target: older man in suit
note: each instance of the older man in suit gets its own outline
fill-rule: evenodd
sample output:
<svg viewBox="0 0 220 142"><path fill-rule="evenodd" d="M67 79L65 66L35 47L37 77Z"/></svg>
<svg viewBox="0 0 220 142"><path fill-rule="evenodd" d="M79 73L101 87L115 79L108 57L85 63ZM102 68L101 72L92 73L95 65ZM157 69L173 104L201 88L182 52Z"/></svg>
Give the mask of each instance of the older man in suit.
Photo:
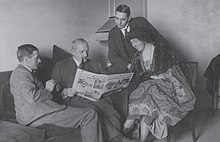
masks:
<svg viewBox="0 0 220 142"><path fill-rule="evenodd" d="M67 107L63 105L58 104L52 100L53 97L51 93L55 86L55 80L50 80L46 82L46 86L45 88L39 80L32 74L32 70L37 69L41 61L39 57L39 53L38 48L33 45L29 44L25 44L18 47L17 53L17 57L20 63L15 69L12 73L10 79L10 89L14 99L16 114L16 118L19 123L26 125L34 126L38 126L45 123L52 124L63 127L69 127L74 128L81 127L82 139L83 142L103 142L102 131L99 120L97 114L95 110L91 108L79 108Z"/></svg>
<svg viewBox="0 0 220 142"><path fill-rule="evenodd" d="M76 95L76 91L72 89L72 86L74 81L75 75L77 68L82 68L87 71L89 71L95 73L102 73L106 74L107 73L102 67L100 63L96 61L88 59L88 54L89 46L86 40L82 39L83 38L79 38L72 41L72 57L59 61L56 63L52 73L52 79L53 79L60 84L62 93L60 94L63 94L64 102L65 104L76 107L89 108L93 108L98 111L98 115L102 124L103 129L103 133L106 134L105 137L107 141L118 142L127 142L134 141L123 137L120 131L121 129L120 116L118 112L114 109L111 98L110 96L106 96L102 97L99 101L91 101L84 98Z"/></svg>
<svg viewBox="0 0 220 142"><path fill-rule="evenodd" d="M144 18L142 17L131 18L130 13L131 15L130 8L126 5L121 5L117 6L115 13L115 18L116 26L112 28L110 32L109 33L108 42L109 48L108 57L111 64L112 64L108 69L110 73L121 73L126 72L130 69L131 65L131 62L136 51L131 44L126 38L126 34L133 30L137 28L141 28L150 33L151 37L152 38L156 41L160 41L160 43L165 43L165 41L158 31Z"/></svg>

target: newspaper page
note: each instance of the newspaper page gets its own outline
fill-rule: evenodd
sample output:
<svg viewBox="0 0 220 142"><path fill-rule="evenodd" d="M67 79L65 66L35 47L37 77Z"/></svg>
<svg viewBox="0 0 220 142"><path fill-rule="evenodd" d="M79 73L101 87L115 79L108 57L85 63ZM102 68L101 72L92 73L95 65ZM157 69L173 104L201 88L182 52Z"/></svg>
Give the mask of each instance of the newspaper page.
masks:
<svg viewBox="0 0 220 142"><path fill-rule="evenodd" d="M77 69L77 70L72 88L73 88L78 92L77 95L93 101L98 101L104 93L118 89L121 89L124 85L129 83L133 75L133 73L117 74L113 75L99 74L89 72L81 69Z"/></svg>
<svg viewBox="0 0 220 142"><path fill-rule="evenodd" d="M133 75L133 73L125 73L123 74L119 74L109 75L106 81L103 92L104 93L115 90L123 88L123 86L124 86L129 83Z"/></svg>

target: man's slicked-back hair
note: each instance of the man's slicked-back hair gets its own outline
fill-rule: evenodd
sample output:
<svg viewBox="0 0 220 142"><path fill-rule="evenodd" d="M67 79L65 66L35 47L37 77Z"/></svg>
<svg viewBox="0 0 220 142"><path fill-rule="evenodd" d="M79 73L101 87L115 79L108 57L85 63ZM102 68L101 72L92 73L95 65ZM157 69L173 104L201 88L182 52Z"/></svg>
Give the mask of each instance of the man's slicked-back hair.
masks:
<svg viewBox="0 0 220 142"><path fill-rule="evenodd" d="M39 49L35 46L31 44L25 44L20 46L19 46L17 50L17 58L19 62L22 62L25 56L26 57L30 57L28 58L32 57L33 52L37 50L38 52Z"/></svg>
<svg viewBox="0 0 220 142"><path fill-rule="evenodd" d="M72 50L75 50L76 48L76 44L81 43L86 44L89 49L89 44L88 43L85 39L81 38L78 38L72 41Z"/></svg>
<svg viewBox="0 0 220 142"><path fill-rule="evenodd" d="M127 17L129 17L131 13L131 11L129 7L129 6L122 4L117 7L115 12L117 12L117 11L122 13L126 13L127 15Z"/></svg>

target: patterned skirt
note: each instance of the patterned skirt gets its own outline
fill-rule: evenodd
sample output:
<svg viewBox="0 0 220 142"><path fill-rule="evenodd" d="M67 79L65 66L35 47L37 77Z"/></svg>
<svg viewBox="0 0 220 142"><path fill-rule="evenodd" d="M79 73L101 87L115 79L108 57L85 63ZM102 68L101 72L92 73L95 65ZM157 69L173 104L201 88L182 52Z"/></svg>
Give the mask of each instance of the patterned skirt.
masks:
<svg viewBox="0 0 220 142"><path fill-rule="evenodd" d="M174 66L166 72L162 74L163 78L157 79L148 80L141 83L131 94L129 100L129 118L135 117L139 117L141 115L145 115L154 116L161 124L165 124L174 125L184 117L187 113L189 111L193 109L195 101L195 97L186 80L181 70L178 66Z"/></svg>

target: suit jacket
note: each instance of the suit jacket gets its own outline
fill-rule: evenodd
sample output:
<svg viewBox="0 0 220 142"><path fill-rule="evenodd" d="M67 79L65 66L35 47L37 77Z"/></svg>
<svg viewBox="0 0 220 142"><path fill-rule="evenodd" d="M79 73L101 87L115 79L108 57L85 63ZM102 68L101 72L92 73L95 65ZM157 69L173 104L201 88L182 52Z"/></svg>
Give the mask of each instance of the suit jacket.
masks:
<svg viewBox="0 0 220 142"><path fill-rule="evenodd" d="M213 95L214 93L214 88L217 89L218 89L219 85L218 82L219 82L218 80L220 76L220 54L219 54L213 58L210 62L208 66L205 71L203 76L206 78L206 82L205 85L206 89L210 95ZM215 83L215 88L214 85L214 81ZM217 91L216 89L215 91Z"/></svg>
<svg viewBox="0 0 220 142"><path fill-rule="evenodd" d="M59 61L55 64L54 69L53 69L51 78L57 81L61 86L61 87L66 88L72 88L72 87L75 77L76 72L78 67L72 57L70 58L64 59L60 61ZM107 73L102 67L100 63L92 60L87 60L87 61L84 65L83 69L87 71L89 71L95 73L100 73L107 74Z"/></svg>
<svg viewBox="0 0 220 142"><path fill-rule="evenodd" d="M127 65L132 62L132 60L136 51L136 49L131 45L130 41L126 40L123 35L120 29L116 26L109 31L109 37L108 41L109 47L108 57L112 65L109 69L109 72L114 73L128 72L127 71ZM150 32L151 36L151 37L155 39L155 41L165 42L165 41L161 35L159 33L145 18L141 17L135 17L137 18L133 18L129 21L130 31L131 31L136 28L141 28L147 32Z"/></svg>
<svg viewBox="0 0 220 142"><path fill-rule="evenodd" d="M60 84L62 88L72 88L73 83L75 78L76 71L78 67L72 57L71 58L67 58L57 62L54 67L51 78L55 80ZM92 60L86 60L88 61L84 63L83 69L87 71L94 72L92 73L97 73L108 74L108 73L102 66L99 62ZM63 103L63 101L60 95L59 96L60 92L58 93L55 92L55 94L59 94L54 96L56 96L56 102L61 103ZM62 89L61 90L62 92Z"/></svg>
<svg viewBox="0 0 220 142"><path fill-rule="evenodd" d="M65 107L64 105L60 105L52 101L53 96L52 95L49 91L45 89L41 82L37 80L27 68L22 65L18 65L12 73L10 79L10 90L14 98L15 109L16 113L16 118L19 123L27 125L34 121L35 120L47 114L64 109Z"/></svg>

